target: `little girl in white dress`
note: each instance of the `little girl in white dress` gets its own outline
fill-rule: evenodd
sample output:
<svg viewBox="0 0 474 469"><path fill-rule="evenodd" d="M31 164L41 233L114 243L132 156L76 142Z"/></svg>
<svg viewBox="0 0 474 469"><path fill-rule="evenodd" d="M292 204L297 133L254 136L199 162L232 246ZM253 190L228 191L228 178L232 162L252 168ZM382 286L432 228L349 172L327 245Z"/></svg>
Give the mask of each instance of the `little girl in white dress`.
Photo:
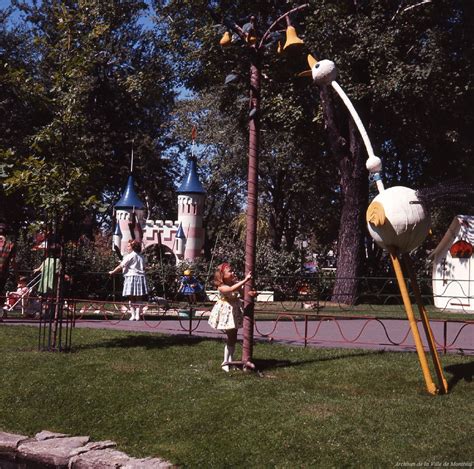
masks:
<svg viewBox="0 0 474 469"><path fill-rule="evenodd" d="M242 327L243 319L242 302L240 298L240 294L236 292L226 293L218 292L218 300L211 312L208 323L215 329L222 330L237 329Z"/></svg>
<svg viewBox="0 0 474 469"><path fill-rule="evenodd" d="M220 264L215 272L214 281L215 285L218 289L219 294L219 298L211 311L208 323L213 328L225 332L227 336L227 343L224 350L224 360L220 367L228 373L229 369L228 363L233 361L233 354L235 350L235 345L237 341L237 334L238 328L242 327L243 319L243 315L242 302L240 298L241 289L245 283L252 279L251 273L248 273L246 277L239 282L229 263Z"/></svg>

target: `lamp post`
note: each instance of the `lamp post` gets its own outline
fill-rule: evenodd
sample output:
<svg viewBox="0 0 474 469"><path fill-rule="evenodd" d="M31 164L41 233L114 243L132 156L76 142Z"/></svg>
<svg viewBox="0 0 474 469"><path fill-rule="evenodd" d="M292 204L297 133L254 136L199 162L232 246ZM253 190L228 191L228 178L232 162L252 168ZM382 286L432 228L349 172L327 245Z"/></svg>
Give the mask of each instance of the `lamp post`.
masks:
<svg viewBox="0 0 474 469"><path fill-rule="evenodd" d="M261 87L261 66L263 55L263 48L269 36L275 29L281 21L286 21L287 27L287 36L283 51L304 43L296 35L295 31L290 22L290 15L307 7L307 3L290 10L276 19L261 37L258 36L258 27L256 17L252 16L249 23L242 28L236 24L228 25L247 45L250 51L250 83L249 106L249 136L246 229L245 260L245 273L255 272L258 191L258 166L259 150ZM242 363L245 368L255 368L252 362L253 348L254 308L254 299L251 295L251 291L255 289L254 278L246 283L244 289L243 349L242 354ZM219 43L224 47L232 44L231 36L227 30Z"/></svg>

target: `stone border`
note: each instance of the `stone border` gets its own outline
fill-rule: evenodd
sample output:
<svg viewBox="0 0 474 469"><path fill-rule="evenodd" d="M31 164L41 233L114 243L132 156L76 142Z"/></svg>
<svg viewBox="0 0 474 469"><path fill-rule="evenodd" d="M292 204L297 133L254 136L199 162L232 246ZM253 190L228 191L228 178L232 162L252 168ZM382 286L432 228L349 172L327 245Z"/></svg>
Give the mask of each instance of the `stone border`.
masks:
<svg viewBox="0 0 474 469"><path fill-rule="evenodd" d="M8 433L0 431L0 459L13 463L17 462L38 464L39 467L59 469L115 469L119 468L126 469L162 469L177 467L169 462L159 458L133 458L122 452L115 449L116 443L112 441L91 442L89 436L75 436L47 431L42 431L31 437Z"/></svg>

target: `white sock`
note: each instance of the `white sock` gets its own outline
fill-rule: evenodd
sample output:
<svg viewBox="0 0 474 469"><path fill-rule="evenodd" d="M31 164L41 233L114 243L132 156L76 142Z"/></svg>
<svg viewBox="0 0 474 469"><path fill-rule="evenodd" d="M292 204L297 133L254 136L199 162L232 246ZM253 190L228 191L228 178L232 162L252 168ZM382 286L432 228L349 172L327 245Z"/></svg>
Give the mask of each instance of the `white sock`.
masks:
<svg viewBox="0 0 474 469"><path fill-rule="evenodd" d="M229 347L226 345L224 348L224 360L221 366L221 367L224 371L229 372L230 368L228 364L227 366L226 364L229 360Z"/></svg>
<svg viewBox="0 0 474 469"><path fill-rule="evenodd" d="M227 346L228 350L228 361L231 362L233 361L233 355L235 351L235 345L229 346L229 345Z"/></svg>

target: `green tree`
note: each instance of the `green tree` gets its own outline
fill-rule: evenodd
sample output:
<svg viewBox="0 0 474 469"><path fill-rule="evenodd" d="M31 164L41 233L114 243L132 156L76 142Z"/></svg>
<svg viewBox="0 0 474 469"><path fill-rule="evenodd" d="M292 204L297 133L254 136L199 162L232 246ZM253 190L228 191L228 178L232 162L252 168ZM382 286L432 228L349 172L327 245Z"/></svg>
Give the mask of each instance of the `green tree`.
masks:
<svg viewBox="0 0 474 469"><path fill-rule="evenodd" d="M34 97L41 105L32 104L36 119L26 135L18 136L21 145L3 151L9 165L6 186L9 191L22 190L27 204L35 207L41 219L64 218L69 226L74 221L73 231L76 237L81 223L88 216L93 224L101 221L96 215L108 212L113 201L125 184L132 146L135 152L136 173L144 192L151 200L151 204L168 207L172 196L173 166L170 161L161 157L165 140L162 125L167 118L173 99L173 81L166 59L160 50L161 37L142 28L137 21L147 7L145 2L91 1L70 1L65 2L44 1L39 4L15 0L14 4L25 16L29 29L31 49L30 53L34 60L31 72L25 79L34 86Z"/></svg>
<svg viewBox="0 0 474 469"><path fill-rule="evenodd" d="M246 144L245 136L231 115L221 112L213 94L203 93L190 99L183 99L178 101L169 124L169 131L171 138L178 143L170 153L172 158L178 160L190 155L191 130L194 125L197 130L195 153L198 158L198 168L200 172L200 179L205 185L207 193L204 220L208 240L205 245L207 257L211 255L212 246L216 243L216 238L225 236L233 219L240 213L244 199L244 192L246 181L246 174L243 162L244 158L242 154Z"/></svg>
<svg viewBox="0 0 474 469"><path fill-rule="evenodd" d="M167 23L170 53L174 56L175 69L183 84L194 92L195 116L199 114L200 134L206 133L206 149L212 149L209 156L214 161L207 165L209 186L223 189L239 187L240 197L233 191L232 203L225 205L231 218L238 213L246 190L248 131L248 80L250 59L245 48L238 41L233 47L222 49L217 42L225 27L216 23L215 18L226 18L242 25L247 22L251 14L256 14L261 34L281 14L289 8L279 2L221 2L212 5L214 16L209 15L208 2L170 1L163 9L160 1L156 8L159 20ZM297 71L301 71L304 57L281 56L276 53L278 35L271 35L262 65L262 107L260 115L262 126L260 161L260 192L259 207L263 216L268 220L274 249L292 249L298 231L309 223L324 236L326 216L321 216L322 199L327 200L331 181L327 167L318 157L318 148L322 141L313 124L317 111L310 97L317 95L316 90L308 90L305 82L295 78ZM208 201L212 208L216 201L210 190ZM338 196L331 193L332 207L337 205ZM236 183L230 184L229 175ZM209 222L214 213L210 211ZM238 79L228 81L233 76Z"/></svg>
<svg viewBox="0 0 474 469"><path fill-rule="evenodd" d="M307 42L314 45L318 58L329 58L337 64L341 83L353 101L372 139L376 152L384 163L386 186L403 185L418 188L456 176L473 174L472 151L468 129L472 127L472 112L467 109L466 91L472 81L472 49L467 42L473 15L472 1L441 1L431 4L427 2L341 1L325 0L321 2L311 2L311 6L317 14L305 16ZM338 243L338 268L333 300L351 302L357 298L358 285L349 278L362 274L363 260L364 214L367 197L364 166L365 152L360 143L360 138L347 114L338 104L329 89L320 89L320 99L324 114L324 124L328 132L330 148L338 163L341 192L343 198Z"/></svg>
<svg viewBox="0 0 474 469"><path fill-rule="evenodd" d="M0 218L4 218L15 226L23 219L28 217L28 211L23 202L21 191L16 191L7 195L5 181L12 167L15 154L25 152L27 147L25 139L34 125L39 113L34 110L43 110L43 103L37 93L36 85L30 79L32 74L34 62L31 53L31 42L28 34L23 28L11 24L11 8L0 10L0 108L2 116L0 123Z"/></svg>
<svg viewBox="0 0 474 469"><path fill-rule="evenodd" d="M372 139L376 152L384 160L385 186L404 185L418 188L458 175L473 175L472 159L469 130L472 126L472 113L465 95L472 82L472 48L469 41L474 6L467 0L429 2L365 0L311 0L306 11L292 18L304 35L307 46L318 58L329 58L337 64L341 84L353 101ZM366 155L357 131L345 108L329 88L320 90L293 77L303 67L299 59L275 54L276 44L270 42L263 64L261 180L260 210L268 217L273 233L274 248L284 244L291 250L294 235L311 225L318 244L324 237L328 243L337 238L338 268L333 299L349 303L357 301L358 285L356 278L364 272L366 252L378 259L377 249L364 251L364 240L367 236L364 218L369 196L365 166ZM231 48L220 48L216 41L232 21L244 26L254 14L262 31L280 14L291 8L291 4L279 2L216 2L176 0L156 5L161 21L169 20L170 53L175 55L175 69L184 86L201 95L213 96L202 110L216 118L216 109L238 128L244 143L248 120L247 102L249 57L246 48L237 40ZM245 167L246 159L243 148L240 155L241 166ZM230 84L224 87L223 77L227 72ZM213 137L225 146L226 139Z"/></svg>

